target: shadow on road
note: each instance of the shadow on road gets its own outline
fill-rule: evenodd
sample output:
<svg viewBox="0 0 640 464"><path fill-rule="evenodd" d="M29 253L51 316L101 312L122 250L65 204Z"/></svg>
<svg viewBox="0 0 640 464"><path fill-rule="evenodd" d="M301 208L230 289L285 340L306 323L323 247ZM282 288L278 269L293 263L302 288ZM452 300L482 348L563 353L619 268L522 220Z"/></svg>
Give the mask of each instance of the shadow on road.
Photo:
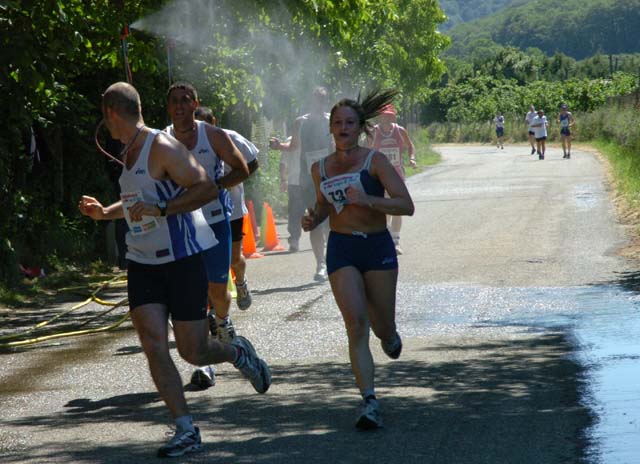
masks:
<svg viewBox="0 0 640 464"><path fill-rule="evenodd" d="M408 345L402 360L382 363L377 370L377 382L386 428L375 432L357 432L353 426L357 398L349 365L342 362L273 365L273 387L266 395L240 394L222 395L214 389L211 394L190 399L191 408L203 432L204 450L179 462L336 463L340 462L455 463L537 463L580 462L585 458L582 443L593 418L579 400L582 383L582 369L567 355L571 348L561 333L540 337L497 341L485 344ZM4 456L3 463L18 463L28 456L36 462L91 462L95 463L154 462L155 446L137 441L135 429L167 423L169 415L155 393L134 393L103 398L71 398L64 410L52 415L33 415L4 423L17 433L34 428L56 430L94 426L132 430L125 443L116 442L107 435L82 442L31 443ZM239 381L235 371L226 373L223 382ZM158 435L158 445L165 439Z"/></svg>

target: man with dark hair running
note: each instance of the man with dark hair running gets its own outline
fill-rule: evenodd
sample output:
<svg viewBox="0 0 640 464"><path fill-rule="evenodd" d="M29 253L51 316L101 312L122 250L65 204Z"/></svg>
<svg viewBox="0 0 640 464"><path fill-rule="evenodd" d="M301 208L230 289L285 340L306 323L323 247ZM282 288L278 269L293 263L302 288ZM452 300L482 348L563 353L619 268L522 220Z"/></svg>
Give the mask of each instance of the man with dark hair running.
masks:
<svg viewBox="0 0 640 464"><path fill-rule="evenodd" d="M393 241L387 227L386 215L413 215L414 206L405 183L384 154L359 145L361 134L370 132L370 122L396 95L395 91L371 92L362 102L347 99L341 100L332 109L330 115L330 131L335 141L336 151L312 165L312 172L316 193L316 205L303 217L303 229L312 230L329 217L331 230L327 246L327 265L332 291L343 318L347 332L351 367L362 398L355 426L360 429L374 429L382 426L380 407L374 388L374 364L369 345L370 327L379 339L386 355L395 360L401 355L402 342L396 328L395 317L396 289L398 273L398 261Z"/></svg>
<svg viewBox="0 0 640 464"><path fill-rule="evenodd" d="M249 170L243 157L226 132L219 128L195 119L194 113L199 104L196 90L190 83L178 82L171 85L167 93L167 110L172 123L164 130L173 136L192 152L198 161L205 169L209 177L214 180L219 190L219 197L202 208L205 218L220 244L202 253L209 283L209 300L214 310L209 314L212 333L222 341L229 342L235 337L235 329L229 316L231 297L228 287L232 245L231 240L230 216L232 211L231 198L227 189L240 183L248 177ZM227 174L224 173L224 165L231 168Z"/></svg>
<svg viewBox="0 0 640 464"><path fill-rule="evenodd" d="M222 343L208 336L206 313L207 291L206 275L200 253L215 246L217 242L199 207L216 198L219 190L202 167L181 143L161 131L146 127L142 117L139 93L130 84L119 82L109 87L103 95L102 106L104 122L112 137L120 140L125 146L122 152L124 167L120 178L121 200L105 207L95 197L83 196L78 204L81 213L97 220L127 219L131 230L127 233L128 291L131 318L146 356L154 383L176 423L176 432L172 439L158 450L159 457L175 457L201 448L200 430L193 423L186 402L181 379L169 351L168 320L171 316L178 353L188 362L198 365L228 362L234 364L260 394L266 392L271 382L269 368L257 355L250 342L242 337L237 337L230 343Z"/></svg>
<svg viewBox="0 0 640 464"><path fill-rule="evenodd" d="M248 213L244 200L244 191L243 184L241 183L228 189L232 202L232 211L230 216L231 244L231 260L230 265L236 277L237 303L239 310L246 310L251 306L252 298L246 276L246 261L242 253L243 223L244 215ZM233 143L243 156L252 175L258 167L257 157L259 152L256 146L234 130L223 129L231 139ZM213 366L206 366L196 369L192 374L191 383L201 388L207 388L215 385L215 372ZM199 105L194 114L196 119L213 124L217 121L210 108ZM213 311L210 315L216 325L212 325L212 334L217 335L217 326L227 326ZM231 172L231 168L225 164L225 173Z"/></svg>
<svg viewBox="0 0 640 464"><path fill-rule="evenodd" d="M311 172L311 167L315 161L327 156L333 149L333 144L331 136L328 130L329 115L325 112L328 102L328 95L326 89L321 86L313 90L311 112L297 118L294 124L292 138L290 142L281 143L277 138L271 138L270 148L287 152L300 152L300 183L304 204L308 207L313 207L315 200L315 189ZM316 269L314 280L319 282L326 281L327 273L324 254L327 235L327 224L324 223L310 231L310 240L316 263Z"/></svg>

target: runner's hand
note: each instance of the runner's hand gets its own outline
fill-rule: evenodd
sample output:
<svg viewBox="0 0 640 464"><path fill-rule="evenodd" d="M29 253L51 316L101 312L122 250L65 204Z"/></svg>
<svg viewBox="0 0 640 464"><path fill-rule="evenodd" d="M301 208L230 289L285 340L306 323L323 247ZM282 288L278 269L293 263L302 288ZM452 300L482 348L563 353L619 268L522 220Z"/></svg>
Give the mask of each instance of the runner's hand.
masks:
<svg viewBox="0 0 640 464"><path fill-rule="evenodd" d="M129 208L129 212L132 222L142 221L142 216L160 216L160 210L155 204L147 203L139 201Z"/></svg>
<svg viewBox="0 0 640 464"><path fill-rule="evenodd" d="M415 159L410 159L409 162L410 167L415 169L417 167L417 163Z"/></svg>
<svg viewBox="0 0 640 464"><path fill-rule="evenodd" d="M317 225L317 219L313 208L307 208L304 216L302 217L301 222L302 227L305 232L308 232L314 229Z"/></svg>
<svg viewBox="0 0 640 464"><path fill-rule="evenodd" d="M346 194L347 204L365 206L369 205L368 195L359 189L351 187L348 187L345 192Z"/></svg>
<svg viewBox="0 0 640 464"><path fill-rule="evenodd" d="M88 216L95 220L100 220L104 218L104 207L98 200L93 197L87 196L82 196L80 201L78 205L81 213L84 215Z"/></svg>
<svg viewBox="0 0 640 464"><path fill-rule="evenodd" d="M277 139L278 138L272 137L269 142L269 147L272 149L276 150L280 150L281 146L281 142Z"/></svg>

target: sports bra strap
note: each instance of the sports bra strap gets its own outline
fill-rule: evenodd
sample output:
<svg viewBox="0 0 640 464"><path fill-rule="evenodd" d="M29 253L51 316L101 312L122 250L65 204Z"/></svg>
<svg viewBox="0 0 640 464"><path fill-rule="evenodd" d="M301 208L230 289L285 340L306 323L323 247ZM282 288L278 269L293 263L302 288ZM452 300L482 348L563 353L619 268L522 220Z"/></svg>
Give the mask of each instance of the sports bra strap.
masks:
<svg viewBox="0 0 640 464"><path fill-rule="evenodd" d="M325 157L320 160L319 167L321 180L325 180L327 178L326 174L325 165L326 157Z"/></svg>
<svg viewBox="0 0 640 464"><path fill-rule="evenodd" d="M362 169L365 170L369 171L370 169L372 159L375 152L374 148L373 150L372 148L368 154Z"/></svg>

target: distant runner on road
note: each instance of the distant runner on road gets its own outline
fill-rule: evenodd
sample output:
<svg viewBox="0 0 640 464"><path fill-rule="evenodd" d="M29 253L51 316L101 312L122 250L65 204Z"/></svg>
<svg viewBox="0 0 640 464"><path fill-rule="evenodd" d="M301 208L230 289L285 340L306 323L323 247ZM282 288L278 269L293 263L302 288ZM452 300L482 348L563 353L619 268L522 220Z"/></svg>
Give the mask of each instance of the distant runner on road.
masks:
<svg viewBox="0 0 640 464"><path fill-rule="evenodd" d="M389 105L383 109L379 117L380 123L375 125L372 132L372 135L368 137L368 146L385 154L402 179L405 180L405 161L404 152L407 152L409 159L409 164L412 168L416 167L415 149L406 129L396 123L396 112L393 105ZM404 254L400 246L400 232L402 224L402 216L391 216L391 233L396 249L397 254Z"/></svg>
<svg viewBox="0 0 640 464"><path fill-rule="evenodd" d="M363 132L369 134L371 120L396 96L396 91L372 92L361 102L348 99L341 100L332 108L330 116L330 131L336 146L335 152L312 165L312 174L316 190L316 204L303 218L302 226L306 230L312 230L329 217L331 230L327 247L327 266L332 290L346 326L352 370L362 398L355 426L360 429L374 429L382 426L382 419L374 385L374 364L369 345L370 327L381 341L382 349L391 359L398 359L403 346L395 324L395 306L398 263L393 241L387 228L386 215L413 215L414 206L405 184L385 155L372 149L359 146L358 141Z"/></svg>
<svg viewBox="0 0 640 464"><path fill-rule="evenodd" d="M149 369L157 389L176 423L175 436L158 450L158 457L174 457L201 449L200 431L193 423L186 402L181 379L169 351L168 320L171 316L178 353L188 362L198 365L228 362L234 365L259 393L265 393L271 384L270 372L266 363L258 357L250 342L239 335L230 345L211 338L207 329L206 307L207 299L207 280L201 253L215 246L217 242L199 207L218 197L218 189L204 169L180 142L162 131L146 127L142 117L139 93L130 84L119 82L109 87L102 96L103 121L113 137L126 145L122 152L124 167L120 176L121 200L106 207L93 197L83 196L79 203L80 212L96 220L111 220L125 217L130 226L126 239L128 267L127 272L130 315L148 361Z"/></svg>
<svg viewBox="0 0 640 464"><path fill-rule="evenodd" d="M525 117L525 123L527 127L528 135L529 142L531 146L531 155L534 155L536 152L535 127L534 129L531 124L532 124L533 120L537 115L534 105L531 105L529 111Z"/></svg>
<svg viewBox="0 0 640 464"><path fill-rule="evenodd" d="M504 149L504 126L505 120L504 116L502 112L498 112L498 113L494 119L495 129L497 141L497 148Z"/></svg>
<svg viewBox="0 0 640 464"><path fill-rule="evenodd" d="M547 132L548 122L543 110L541 109L537 111L537 116L533 120L531 125L534 129L538 156L541 161L545 159L546 146Z"/></svg>
<svg viewBox="0 0 640 464"><path fill-rule="evenodd" d="M562 159L570 159L571 155L571 136L572 138L571 129L575 125L575 120L571 112L568 111L568 107L566 104L562 104L560 113L558 114L557 121L560 126L560 131L563 150L564 155Z"/></svg>

